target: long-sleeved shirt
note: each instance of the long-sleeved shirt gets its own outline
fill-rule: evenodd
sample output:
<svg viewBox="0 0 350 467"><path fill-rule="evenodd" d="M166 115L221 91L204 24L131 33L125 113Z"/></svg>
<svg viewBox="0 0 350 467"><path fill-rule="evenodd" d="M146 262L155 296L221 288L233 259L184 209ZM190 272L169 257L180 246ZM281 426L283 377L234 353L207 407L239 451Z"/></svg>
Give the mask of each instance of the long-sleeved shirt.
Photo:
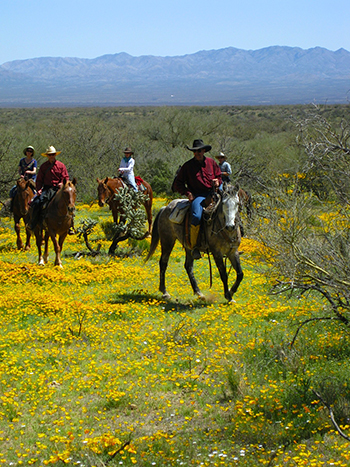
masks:
<svg viewBox="0 0 350 467"><path fill-rule="evenodd" d="M36 189L39 190L45 187L57 187L61 183L69 180L68 172L65 165L61 161L55 160L54 164L51 165L49 161L44 162L40 167L37 177L36 182Z"/></svg>
<svg viewBox="0 0 350 467"><path fill-rule="evenodd" d="M226 161L225 161L220 164L219 162L219 166L222 173L224 172L225 172L229 175L224 175L222 174L222 181L225 182L230 182L230 177L228 177L232 174L232 170L230 164Z"/></svg>
<svg viewBox="0 0 350 467"><path fill-rule="evenodd" d="M183 164L173 184L174 191L176 191L183 195L187 196L191 193L195 196L202 194L209 193L212 189L212 179L218 179L220 185L222 181L221 171L217 163L212 159L204 156L203 161L199 162L194 158L191 159Z"/></svg>
<svg viewBox="0 0 350 467"><path fill-rule="evenodd" d="M123 157L120 163L119 171L121 176L127 180L134 188L137 192L137 186L135 181L134 168L135 162L134 158L130 157L131 158L125 158Z"/></svg>

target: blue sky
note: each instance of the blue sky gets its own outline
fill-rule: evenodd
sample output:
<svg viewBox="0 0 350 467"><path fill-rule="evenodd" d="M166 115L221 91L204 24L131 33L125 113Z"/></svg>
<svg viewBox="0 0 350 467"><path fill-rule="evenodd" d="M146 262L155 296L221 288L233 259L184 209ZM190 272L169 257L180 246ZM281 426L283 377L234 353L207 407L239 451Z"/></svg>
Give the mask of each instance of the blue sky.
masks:
<svg viewBox="0 0 350 467"><path fill-rule="evenodd" d="M170 56L190 54L202 50L220 49L230 46L247 50L254 50L276 45L306 48L320 46L334 51L340 48L350 51L350 0L200 0L12 0L4 0L1 5L0 26L0 64L14 60L48 56L63 57L93 58L103 55L124 52L134 56L147 55Z"/></svg>

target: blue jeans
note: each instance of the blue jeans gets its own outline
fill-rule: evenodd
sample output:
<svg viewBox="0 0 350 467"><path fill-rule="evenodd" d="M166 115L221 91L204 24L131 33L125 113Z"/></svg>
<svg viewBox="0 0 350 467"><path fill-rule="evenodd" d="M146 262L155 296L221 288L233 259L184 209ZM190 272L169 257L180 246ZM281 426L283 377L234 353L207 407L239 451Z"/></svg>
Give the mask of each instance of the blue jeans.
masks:
<svg viewBox="0 0 350 467"><path fill-rule="evenodd" d="M200 224L204 207L204 203L206 198L207 198L208 194L201 194L196 196L196 198L192 201L191 206L191 213L192 215L191 224L196 226Z"/></svg>

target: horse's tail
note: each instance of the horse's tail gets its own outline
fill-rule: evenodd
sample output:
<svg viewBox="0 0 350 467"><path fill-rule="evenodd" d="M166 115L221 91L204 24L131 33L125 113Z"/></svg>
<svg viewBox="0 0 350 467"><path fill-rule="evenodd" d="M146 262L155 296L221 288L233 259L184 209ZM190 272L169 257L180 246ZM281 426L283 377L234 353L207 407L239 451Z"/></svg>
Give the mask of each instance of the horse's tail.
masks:
<svg viewBox="0 0 350 467"><path fill-rule="evenodd" d="M158 228L159 220L160 215L165 208L163 207L158 213L153 223L150 249L145 261L146 262L152 257L156 249L160 239L159 234Z"/></svg>

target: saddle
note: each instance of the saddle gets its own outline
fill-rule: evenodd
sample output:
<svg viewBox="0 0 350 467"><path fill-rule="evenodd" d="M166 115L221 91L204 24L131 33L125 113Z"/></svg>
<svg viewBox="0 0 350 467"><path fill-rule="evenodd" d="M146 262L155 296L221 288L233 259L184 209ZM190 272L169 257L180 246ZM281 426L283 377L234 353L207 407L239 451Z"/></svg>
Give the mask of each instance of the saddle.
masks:
<svg viewBox="0 0 350 467"><path fill-rule="evenodd" d="M184 243L190 247L190 233L191 219L190 202L187 200L180 200L173 209L169 216L169 220L174 223L178 224L182 224L184 227ZM199 243L202 244L207 242L203 238L203 223L210 225L215 215L221 199L221 197L217 192L212 194L208 195L205 201L205 208L204 206L199 235Z"/></svg>
<svg viewBox="0 0 350 467"><path fill-rule="evenodd" d="M147 188L145 187L143 179L139 176L135 176L135 181L137 186L139 190L143 192L147 190Z"/></svg>

